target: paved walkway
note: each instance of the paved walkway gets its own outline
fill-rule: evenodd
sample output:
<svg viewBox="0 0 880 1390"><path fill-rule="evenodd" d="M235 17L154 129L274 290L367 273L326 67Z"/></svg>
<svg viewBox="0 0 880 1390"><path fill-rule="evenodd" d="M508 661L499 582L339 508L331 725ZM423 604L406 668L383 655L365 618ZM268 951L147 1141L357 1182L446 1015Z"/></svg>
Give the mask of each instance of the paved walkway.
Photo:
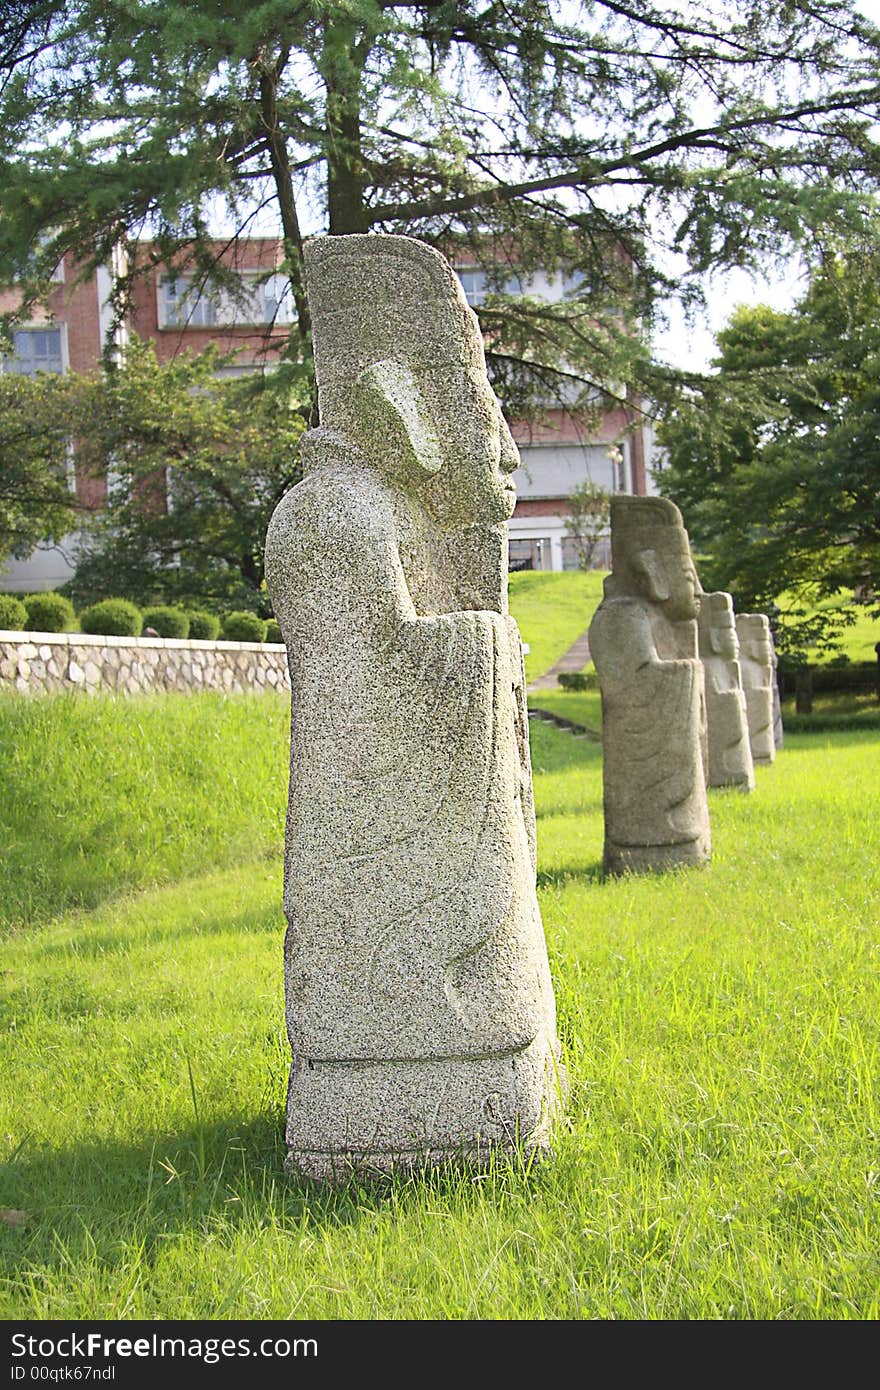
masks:
<svg viewBox="0 0 880 1390"><path fill-rule="evenodd" d="M574 672L581 671L590 659L588 643L588 632L584 631L576 641L548 671L531 682L527 687L527 692L557 688L558 684L558 674L565 672Z"/></svg>

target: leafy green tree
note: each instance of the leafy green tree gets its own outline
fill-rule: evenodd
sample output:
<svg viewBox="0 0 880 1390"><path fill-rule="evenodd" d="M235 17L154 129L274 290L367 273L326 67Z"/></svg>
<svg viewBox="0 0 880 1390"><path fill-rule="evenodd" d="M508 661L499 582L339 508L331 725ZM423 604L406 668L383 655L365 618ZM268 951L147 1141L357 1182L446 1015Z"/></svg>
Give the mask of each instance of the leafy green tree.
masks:
<svg viewBox="0 0 880 1390"><path fill-rule="evenodd" d="M567 534L572 540L578 557L578 567L583 570L590 570L600 540L607 534L610 523L610 496L604 488L588 479L573 489L568 499L569 513L564 526Z"/></svg>
<svg viewBox="0 0 880 1390"><path fill-rule="evenodd" d="M663 294L696 297L705 270L747 264L858 223L878 181L879 32L845 0L691 0L670 5L620 0L424 0L258 0L244 7L236 0L12 0L0 32L0 281L21 280L29 297L41 294L62 251L71 250L88 271L143 232L165 253L181 252L198 277L234 280L217 262L209 215L220 208L234 235L271 221L281 231L295 309L290 358L309 363L309 319L302 272L302 240L307 231L412 233L456 254L470 253L487 271L489 293L481 311L498 388L512 412L534 409L552 393L576 408L615 381L651 380L633 322L648 322ZM568 270L570 291L558 302L509 294L511 274L525 281L534 269ZM121 312L129 285L121 283L115 307ZM132 257L130 277L146 269Z"/></svg>
<svg viewBox="0 0 880 1390"><path fill-rule="evenodd" d="M718 338L717 372L683 390L658 433L670 459L657 477L661 489L681 506L692 542L701 555L699 566L704 587L731 590L738 611L757 609L772 614L782 652L802 657L808 647L834 648L842 626L853 614L852 599L874 604L880 614L880 284L880 241L830 258L815 272L805 295L791 314L763 307L738 309Z"/></svg>
<svg viewBox="0 0 880 1390"><path fill-rule="evenodd" d="M144 604L198 601L221 609L237 606L254 609L266 604L263 576L263 548L269 517L277 502L299 477L299 440L305 424L294 392L281 393L278 381L261 376L229 378L216 375L222 360L214 349L159 365L152 345L132 339L123 365L105 374L71 379L72 412L77 434L79 466L110 476L108 507L94 517L74 577L64 588L81 605L113 594Z"/></svg>
<svg viewBox="0 0 880 1390"><path fill-rule="evenodd" d="M59 541L76 526L80 507L70 481L70 386L64 378L50 374L30 376L0 373L0 567L11 558L26 558L40 540Z"/></svg>

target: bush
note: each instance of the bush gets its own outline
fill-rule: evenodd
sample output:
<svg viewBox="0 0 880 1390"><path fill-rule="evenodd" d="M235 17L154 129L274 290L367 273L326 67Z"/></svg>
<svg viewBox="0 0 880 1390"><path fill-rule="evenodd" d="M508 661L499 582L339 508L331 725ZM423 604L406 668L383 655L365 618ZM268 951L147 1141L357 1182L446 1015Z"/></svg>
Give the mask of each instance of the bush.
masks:
<svg viewBox="0 0 880 1390"><path fill-rule="evenodd" d="M218 637L220 629L220 621L218 617L204 610L191 610L189 614L189 637L194 640L200 640L213 641Z"/></svg>
<svg viewBox="0 0 880 1390"><path fill-rule="evenodd" d="M245 611L234 611L225 616L222 627L223 640L262 643L265 639L267 623L253 612Z"/></svg>
<svg viewBox="0 0 880 1390"><path fill-rule="evenodd" d="M27 620L27 611L23 603L12 595L0 593L0 629L15 631L24 631Z"/></svg>
<svg viewBox="0 0 880 1390"><path fill-rule="evenodd" d="M271 643L283 643L283 639L280 627L276 619L272 618L267 620L265 641Z"/></svg>
<svg viewBox="0 0 880 1390"><path fill-rule="evenodd" d="M183 609L173 606L157 606L143 610L143 627L152 627L162 638L186 639L190 632L191 625L189 616Z"/></svg>
<svg viewBox="0 0 880 1390"><path fill-rule="evenodd" d="M559 674L558 683L563 689L576 691L599 690L598 674L595 668L579 672L564 672Z"/></svg>
<svg viewBox="0 0 880 1390"><path fill-rule="evenodd" d="M61 632L75 627L75 615L72 603L64 596L52 590L25 596L23 602L27 615L27 630L35 632Z"/></svg>
<svg viewBox="0 0 880 1390"><path fill-rule="evenodd" d="M80 625L82 632L90 634L138 637L142 631L143 619L141 612L136 605L125 599L110 598L101 601L84 610L80 615Z"/></svg>
<svg viewBox="0 0 880 1390"><path fill-rule="evenodd" d="M25 624L28 619L28 611L22 602L12 594L0 594L0 628L6 628L6 632L25 632Z"/></svg>
<svg viewBox="0 0 880 1390"><path fill-rule="evenodd" d="M876 687L878 677L878 662L830 663L810 667L813 693L864 691ZM782 698L786 698L795 691L796 670L780 664L776 678Z"/></svg>

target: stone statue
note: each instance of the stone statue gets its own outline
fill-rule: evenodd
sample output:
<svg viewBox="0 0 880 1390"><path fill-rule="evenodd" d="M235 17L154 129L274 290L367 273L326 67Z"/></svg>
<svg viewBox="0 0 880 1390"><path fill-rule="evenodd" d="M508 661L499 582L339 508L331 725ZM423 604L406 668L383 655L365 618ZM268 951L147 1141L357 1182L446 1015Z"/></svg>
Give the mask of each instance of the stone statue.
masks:
<svg viewBox="0 0 880 1390"><path fill-rule="evenodd" d="M602 700L605 843L604 872L650 871L704 863L711 856L710 826L706 791L704 679L698 654L697 623L700 590L680 512L668 498L616 495L611 498L612 569L589 631L589 647L598 673Z"/></svg>
<svg viewBox="0 0 880 1390"><path fill-rule="evenodd" d="M488 380L481 331L456 276L441 255L415 239L378 234L312 238L305 252L321 422L303 441L304 478L278 504L265 544L267 581L288 652L292 692L290 785L285 854L285 985L293 1060L288 1095L288 1168L320 1180L457 1159L480 1165L494 1149L542 1151L561 1089L554 999L535 887L535 832L522 649L516 625L508 615L506 522L514 509L518 453Z"/></svg>
<svg viewBox="0 0 880 1390"><path fill-rule="evenodd" d="M771 764L775 759L774 720L772 687L774 683L769 620L766 615L757 613L744 613L736 615L736 625L740 646L740 662L746 703L752 759L755 764Z"/></svg>
<svg viewBox="0 0 880 1390"><path fill-rule="evenodd" d="M768 632L770 647L772 672L771 685L773 716L773 732L774 746L777 752L784 744L784 730L782 716L778 666L779 660L775 645L772 626L768 621Z"/></svg>
<svg viewBox="0 0 880 1390"><path fill-rule="evenodd" d="M739 648L731 596L727 592L702 593L698 620L699 646L705 682L708 753L708 787L736 786L747 792L754 789L755 781L749 738L746 705L739 663Z"/></svg>

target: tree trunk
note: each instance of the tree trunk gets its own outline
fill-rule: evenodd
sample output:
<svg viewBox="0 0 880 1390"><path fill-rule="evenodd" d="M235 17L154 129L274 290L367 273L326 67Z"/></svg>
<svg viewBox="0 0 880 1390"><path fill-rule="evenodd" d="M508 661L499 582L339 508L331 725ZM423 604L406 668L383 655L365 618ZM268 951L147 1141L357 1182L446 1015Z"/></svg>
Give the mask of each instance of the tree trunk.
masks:
<svg viewBox="0 0 880 1390"><path fill-rule="evenodd" d="M326 89L327 182L329 229L331 235L365 233L370 229L365 201L365 173L363 165L361 137L361 81L370 46L370 37L364 36L358 42L354 25L335 20L326 26L321 67Z"/></svg>
<svg viewBox="0 0 880 1390"><path fill-rule="evenodd" d="M811 667L807 666L797 670L795 677L795 695L796 713L801 714L811 714L813 710L813 675Z"/></svg>

